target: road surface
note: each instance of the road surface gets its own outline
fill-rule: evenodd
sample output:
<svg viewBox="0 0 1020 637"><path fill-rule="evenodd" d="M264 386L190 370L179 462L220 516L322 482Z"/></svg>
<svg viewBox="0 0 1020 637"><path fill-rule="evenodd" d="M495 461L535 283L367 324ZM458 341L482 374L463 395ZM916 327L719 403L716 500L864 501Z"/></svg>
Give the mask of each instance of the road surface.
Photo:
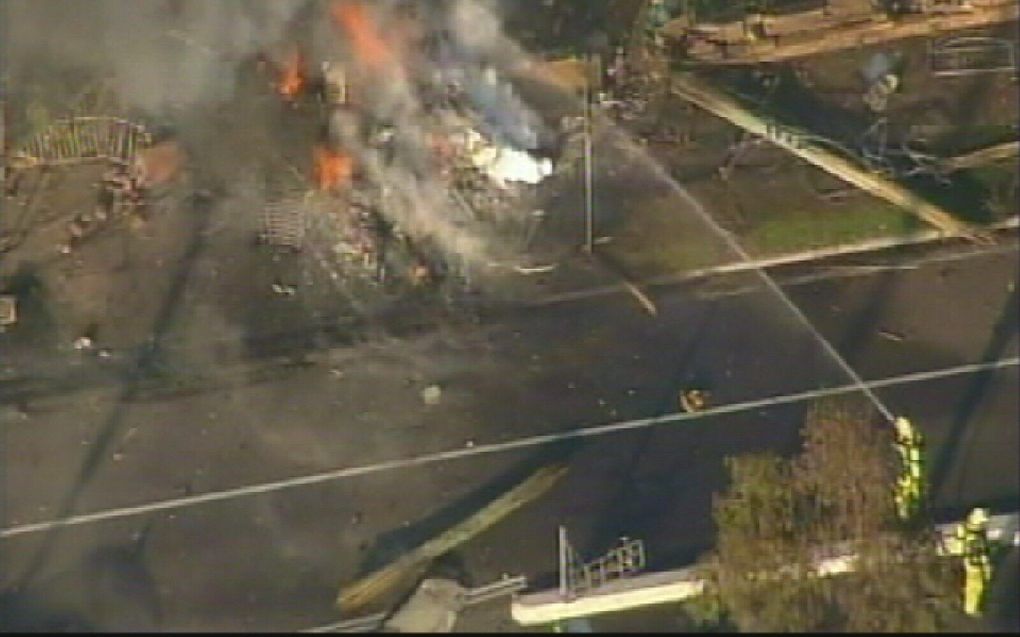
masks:
<svg viewBox="0 0 1020 637"><path fill-rule="evenodd" d="M451 514L435 511L482 498L477 489L539 460L542 454L570 454L571 473L549 496L463 548L448 567L479 584L511 571L542 580L555 570L555 527L564 522L581 552L598 553L620 534L646 539L653 568L681 564L711 545L710 494L723 485L722 457L751 450L795 451L805 401L766 406L560 442L499 450L413 466L401 464L307 484L285 482L295 477L487 445L675 412L678 387L707 383L718 406L852 384L811 335L751 277L742 286L679 285L654 291L660 315L651 318L626 296L597 297L502 314L477 326L452 325L422 334L387 338L329 351L303 365L259 379L242 365L205 391L146 395L111 383L30 397L4 410L5 509L0 554L5 609L18 625L116 629L301 629L337 620L330 601L367 561L383 559ZM787 286L785 291L866 381L1017 357L1016 254L1006 252ZM937 506L948 514L982 502L1005 507L1018 498L1016 364L876 388L875 393L894 413L910 415L929 437ZM25 532L28 524L137 506L122 517ZM419 392L432 383L443 389L439 405L426 407ZM188 503L188 497L238 489L220 501ZM183 503L157 510L152 502ZM261 494L256 486L277 482Z"/></svg>

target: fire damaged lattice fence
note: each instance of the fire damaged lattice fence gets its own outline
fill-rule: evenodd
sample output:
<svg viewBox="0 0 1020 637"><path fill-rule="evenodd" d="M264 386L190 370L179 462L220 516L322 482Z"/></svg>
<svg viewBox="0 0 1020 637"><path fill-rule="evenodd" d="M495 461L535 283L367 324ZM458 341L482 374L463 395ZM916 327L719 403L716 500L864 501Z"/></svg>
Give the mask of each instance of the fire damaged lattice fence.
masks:
<svg viewBox="0 0 1020 637"><path fill-rule="evenodd" d="M86 116L58 120L32 138L14 154L15 162L23 166L56 166L74 164L96 160L129 166L134 164L139 150L152 144L152 136L142 125L118 118L106 116Z"/></svg>

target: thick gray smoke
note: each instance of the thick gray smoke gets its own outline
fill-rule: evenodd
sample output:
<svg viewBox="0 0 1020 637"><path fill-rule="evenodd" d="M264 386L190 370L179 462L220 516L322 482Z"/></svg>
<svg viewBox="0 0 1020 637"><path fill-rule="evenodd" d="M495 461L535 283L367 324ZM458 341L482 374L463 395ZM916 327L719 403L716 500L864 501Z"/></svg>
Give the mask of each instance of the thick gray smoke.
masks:
<svg viewBox="0 0 1020 637"><path fill-rule="evenodd" d="M473 2L461 0L452 5L447 22L452 35L447 49L440 57L450 78L463 84L473 104L483 116L486 131L500 142L528 150L538 147L538 131L541 126L540 120L514 92L511 85L500 79L500 73L515 71L527 58L525 52L512 40L503 33L495 5L491 2Z"/></svg>
<svg viewBox="0 0 1020 637"><path fill-rule="evenodd" d="M194 107L222 101L232 96L238 65L245 58L278 42L290 20L309 0L87 0L6 0L7 22L4 62L11 85L47 69L75 69L109 79L125 107L160 113L170 107Z"/></svg>
<svg viewBox="0 0 1020 637"><path fill-rule="evenodd" d="M382 209L385 216L412 237L428 239L463 267L479 267L495 258L503 246L489 230L452 201L447 184L428 160L427 140L438 131L448 140L467 127L481 131L494 144L529 150L537 147L541 125L540 118L530 110L501 76L500 70L512 69L523 63L527 55L503 33L493 4L460 0L448 3L433 3L419 11L419 20L432 44L431 48L412 43L415 48L399 57L399 63L376 82L364 84L357 114L341 113L334 118L332 128L339 146L355 155L358 164L371 181L382 187ZM366 123L388 123L395 132L391 153L364 143L357 132ZM451 83L456 86L471 114L459 118L454 109L435 102ZM394 17L402 3L394 2L367 3L377 25L398 22ZM348 60L356 69L359 62L356 55Z"/></svg>

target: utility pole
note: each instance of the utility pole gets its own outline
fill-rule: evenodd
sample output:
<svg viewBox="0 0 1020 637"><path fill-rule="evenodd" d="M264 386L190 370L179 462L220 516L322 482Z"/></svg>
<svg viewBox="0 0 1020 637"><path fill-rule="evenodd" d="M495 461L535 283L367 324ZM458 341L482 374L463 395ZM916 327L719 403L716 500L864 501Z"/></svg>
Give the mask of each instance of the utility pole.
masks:
<svg viewBox="0 0 1020 637"><path fill-rule="evenodd" d="M593 229L593 164L591 103L592 99L592 54L587 54L586 59L585 70L584 113L584 185L585 207L585 249L590 255L593 251L594 242Z"/></svg>

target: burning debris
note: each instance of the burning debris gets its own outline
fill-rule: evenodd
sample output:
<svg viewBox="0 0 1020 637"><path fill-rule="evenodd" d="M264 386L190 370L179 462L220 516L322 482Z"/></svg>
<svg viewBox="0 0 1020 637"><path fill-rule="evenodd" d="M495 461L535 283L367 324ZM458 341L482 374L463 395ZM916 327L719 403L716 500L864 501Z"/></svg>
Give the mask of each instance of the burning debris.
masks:
<svg viewBox="0 0 1020 637"><path fill-rule="evenodd" d="M299 49L295 48L286 58L282 67L276 89L283 99L292 102L298 98L305 88L306 82L304 68L305 61Z"/></svg>
<svg viewBox="0 0 1020 637"><path fill-rule="evenodd" d="M524 54L502 35L499 21L485 6L459 2L415 3L338 0L317 5L294 2L260 17L246 12L223 14L257 26L246 40L228 28L220 41L197 27L173 24L180 16L174 13L158 30L188 44L200 75L178 100L153 72L140 79L138 69L117 76L118 100L177 126L193 152L201 152L216 143L205 130L189 138L191 122L205 124L196 105L227 105L221 97L240 85L275 99L250 101L244 113L209 108L237 122L250 115L272 123L240 163L255 171L268 170L267 180L278 180L279 166L288 164L300 178L282 194L266 194L253 213L260 216L259 244L314 255L334 279L353 277L420 287L447 281L465 282L495 262L505 263L534 232L534 187L553 174L555 158L539 150L548 136L541 119L527 107L506 75ZM143 126L114 117L79 117L58 121L23 146L10 165L26 169L95 160L109 161L95 207L64 221L68 236L63 253L118 218L144 218L150 200L185 169L185 154L176 142L156 142ZM251 69L264 74L265 88L241 81ZM111 69L123 70L123 60L104 60ZM217 160L195 156L205 170ZM308 8L310 29L297 6ZM145 58L162 59L162 49ZM215 184L216 177L194 171ZM171 84L187 74L176 73ZM140 88L153 88L145 97Z"/></svg>
<svg viewBox="0 0 1020 637"><path fill-rule="evenodd" d="M353 172L353 161L351 157L341 152L333 150L324 145L318 145L313 148L313 154L315 170L315 181L319 191L335 191L345 187L350 183Z"/></svg>
<svg viewBox="0 0 1020 637"><path fill-rule="evenodd" d="M379 5L350 0L338 0L330 5L329 16L346 54L322 60L306 60L295 45L280 70L276 87L281 98L292 104L303 98L317 97L322 107L324 136L308 140L312 159L310 177L317 194L301 203L302 214L284 215L296 206L275 201L267 206L262 237L267 243L294 248L316 243L315 252L332 256L334 267L351 277L353 269L380 282L397 276L413 286L438 281L453 271L466 277L466 269L485 267L492 259L490 237L516 222L522 229L533 227L526 191L553 173L553 159L535 155L542 125L473 41L468 41L463 28L449 29L456 20L445 12L461 10L437 6L410 14L389 3ZM318 69L318 77L305 76L306 69ZM379 27L384 16L388 28Z"/></svg>
<svg viewBox="0 0 1020 637"><path fill-rule="evenodd" d="M389 72L399 69L392 42L387 41L379 31L365 4L357 0L338 0L331 4L331 15L335 23L349 40L354 50L356 59L370 72Z"/></svg>

